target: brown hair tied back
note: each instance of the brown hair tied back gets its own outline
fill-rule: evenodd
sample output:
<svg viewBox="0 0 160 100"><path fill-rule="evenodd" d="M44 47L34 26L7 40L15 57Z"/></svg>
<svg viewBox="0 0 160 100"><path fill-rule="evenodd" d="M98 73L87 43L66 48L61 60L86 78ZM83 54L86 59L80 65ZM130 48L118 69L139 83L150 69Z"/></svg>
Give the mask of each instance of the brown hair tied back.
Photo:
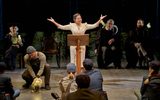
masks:
<svg viewBox="0 0 160 100"><path fill-rule="evenodd" d="M75 20L77 16L81 16L80 13L75 13L73 16L73 20Z"/></svg>

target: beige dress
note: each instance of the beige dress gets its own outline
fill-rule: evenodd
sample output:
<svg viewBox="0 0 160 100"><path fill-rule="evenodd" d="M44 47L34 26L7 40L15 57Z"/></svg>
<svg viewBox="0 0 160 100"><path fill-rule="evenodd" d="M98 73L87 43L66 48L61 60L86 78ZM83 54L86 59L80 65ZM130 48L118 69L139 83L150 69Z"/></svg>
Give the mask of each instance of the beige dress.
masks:
<svg viewBox="0 0 160 100"><path fill-rule="evenodd" d="M86 30L93 29L99 26L99 23L91 24L83 23L80 25L78 25L74 23L71 23L67 25L60 25L58 28L62 30L70 30L71 31L73 35L81 35L85 34ZM76 66L76 46L70 46L70 61L71 63L75 63ZM86 47L84 46L80 46L81 48L81 64L83 68L83 62L85 58Z"/></svg>

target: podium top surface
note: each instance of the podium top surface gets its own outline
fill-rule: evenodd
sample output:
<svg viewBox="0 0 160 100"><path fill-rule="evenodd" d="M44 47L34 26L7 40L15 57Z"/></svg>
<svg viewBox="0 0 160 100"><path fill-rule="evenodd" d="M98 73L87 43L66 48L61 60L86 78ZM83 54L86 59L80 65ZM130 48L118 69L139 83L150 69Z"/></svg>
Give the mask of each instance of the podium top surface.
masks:
<svg viewBox="0 0 160 100"><path fill-rule="evenodd" d="M68 34L67 37L67 45L70 46L77 46L79 42L80 47L81 46L89 45L89 34L80 35L76 35Z"/></svg>

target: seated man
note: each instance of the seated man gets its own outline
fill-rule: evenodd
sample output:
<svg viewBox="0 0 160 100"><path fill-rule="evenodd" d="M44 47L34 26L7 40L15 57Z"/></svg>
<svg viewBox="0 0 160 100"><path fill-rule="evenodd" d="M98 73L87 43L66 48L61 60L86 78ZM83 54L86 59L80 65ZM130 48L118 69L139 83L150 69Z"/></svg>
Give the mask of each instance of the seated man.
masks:
<svg viewBox="0 0 160 100"><path fill-rule="evenodd" d="M93 68L93 61L90 59L86 58L83 62L83 64L85 71L83 73L88 75L90 78L90 84L89 88L94 91L99 91L101 93L107 98L107 95L105 91L103 91L103 78L101 73L99 69L97 69Z"/></svg>
<svg viewBox="0 0 160 100"><path fill-rule="evenodd" d="M76 67L74 63L71 63L67 64L67 74L68 72L67 76L63 77L60 81L59 83L61 92L62 93L61 96L61 100L65 100L65 98L68 93L75 92L77 89L77 85L75 81L75 79ZM58 98L56 93L51 93L52 97L56 99L60 98L58 95Z"/></svg>
<svg viewBox="0 0 160 100"><path fill-rule="evenodd" d="M90 77L89 76L84 74L79 74L81 75L76 76L76 82L78 86L78 90L75 92L70 93L66 96L66 100L107 100L103 97L105 96L103 96L97 91L91 91L89 88L90 81Z"/></svg>
<svg viewBox="0 0 160 100"><path fill-rule="evenodd" d="M0 94L4 93L4 96L9 95L9 97L11 100L15 100L17 96L18 97L20 94L20 90L18 89L13 89L13 86L11 82L11 78L4 75L6 65L5 64L5 63L0 62ZM1 98L0 96L0 100L4 100Z"/></svg>
<svg viewBox="0 0 160 100"><path fill-rule="evenodd" d="M90 78L90 84L89 88L93 90L103 91L103 87L102 89L103 85L102 87L103 82L103 78L101 73L98 69L94 69L93 66L93 61L90 59L86 58L83 62L84 69L85 69L84 73L88 75Z"/></svg>
<svg viewBox="0 0 160 100"><path fill-rule="evenodd" d="M24 57L25 67L27 68L22 75L22 77L26 82L27 83L22 86L25 88L29 88L35 78L38 78L43 75L45 76L45 88L46 90L50 90L49 81L50 83L50 67L51 66L47 65L46 60L46 56L41 52L36 51L36 49L32 46L28 46L26 50L27 54Z"/></svg>
<svg viewBox="0 0 160 100"><path fill-rule="evenodd" d="M158 61L151 61L149 64L149 71L148 76L143 78L141 89L142 100L160 100L160 76L159 72L160 68L160 62Z"/></svg>

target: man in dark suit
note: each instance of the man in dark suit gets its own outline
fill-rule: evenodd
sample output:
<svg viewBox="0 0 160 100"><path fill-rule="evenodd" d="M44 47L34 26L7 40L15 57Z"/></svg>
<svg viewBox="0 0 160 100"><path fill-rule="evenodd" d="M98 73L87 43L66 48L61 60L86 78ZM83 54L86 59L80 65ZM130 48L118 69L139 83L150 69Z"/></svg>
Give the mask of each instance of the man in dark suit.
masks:
<svg viewBox="0 0 160 100"><path fill-rule="evenodd" d="M11 78L4 75L6 65L4 64L6 63L0 62L0 93L5 95L9 95L9 98L11 98L11 100L15 100L17 96L18 97L20 94L20 90L16 89L13 89L12 83L11 82Z"/></svg>
<svg viewBox="0 0 160 100"><path fill-rule="evenodd" d="M103 96L97 91L92 91L89 89L90 81L90 77L89 76L84 74L81 74L76 77L76 82L78 86L78 90L75 92L69 93L66 98L66 100L107 100L103 97L105 96Z"/></svg>
<svg viewBox="0 0 160 100"><path fill-rule="evenodd" d="M147 68L147 66L145 65L147 65L149 61L154 60L152 46L152 36L150 32L150 29L147 27L146 27L143 19L138 19L136 23L136 28L130 31L127 35L126 41L125 43L126 59L128 63L126 67L127 68L134 68L138 67L142 68ZM138 66L137 65L138 63Z"/></svg>

